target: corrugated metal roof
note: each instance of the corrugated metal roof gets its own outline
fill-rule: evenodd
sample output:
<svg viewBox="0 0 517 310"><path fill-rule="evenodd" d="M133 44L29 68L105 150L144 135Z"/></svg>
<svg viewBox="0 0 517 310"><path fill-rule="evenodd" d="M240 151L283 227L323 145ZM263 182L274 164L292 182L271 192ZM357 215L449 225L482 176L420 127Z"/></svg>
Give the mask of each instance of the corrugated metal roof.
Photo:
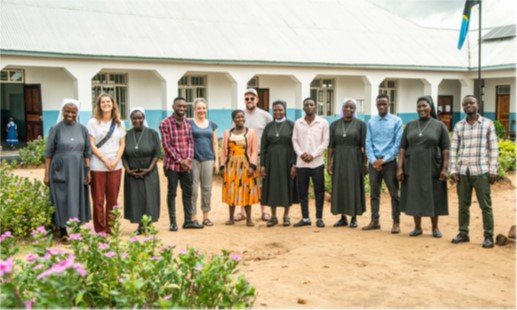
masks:
<svg viewBox="0 0 517 310"><path fill-rule="evenodd" d="M414 66L464 68L468 66L467 47L460 51L456 49L458 31L424 28L364 0L150 0L146 1L136 0L0 0L0 46L2 50L101 56L205 60L213 61L302 63L311 64ZM516 63L513 56L511 63Z"/></svg>

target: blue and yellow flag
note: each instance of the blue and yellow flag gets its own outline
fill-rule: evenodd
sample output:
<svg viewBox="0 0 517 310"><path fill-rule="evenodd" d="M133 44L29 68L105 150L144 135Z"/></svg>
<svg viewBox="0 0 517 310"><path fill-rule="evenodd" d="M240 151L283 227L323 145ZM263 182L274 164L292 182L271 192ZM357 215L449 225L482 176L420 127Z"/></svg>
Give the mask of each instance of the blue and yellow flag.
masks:
<svg viewBox="0 0 517 310"><path fill-rule="evenodd" d="M458 43L458 49L462 50L461 49L468 33L471 13L473 7L481 2L481 0L466 0L463 13L462 20L462 21Z"/></svg>

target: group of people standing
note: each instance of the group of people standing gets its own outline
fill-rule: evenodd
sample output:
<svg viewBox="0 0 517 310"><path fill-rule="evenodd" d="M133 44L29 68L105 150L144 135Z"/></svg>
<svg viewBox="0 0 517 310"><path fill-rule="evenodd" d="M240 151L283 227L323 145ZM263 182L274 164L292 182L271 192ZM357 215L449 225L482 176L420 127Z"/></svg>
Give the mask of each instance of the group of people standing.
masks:
<svg viewBox="0 0 517 310"><path fill-rule="evenodd" d="M91 220L89 186L91 185L95 231L109 234L112 208L116 205L124 166L124 216L133 223L139 223L146 213L156 222L160 215L160 186L157 164L163 146L163 169L168 182L167 201L171 231L178 231L176 215L176 193L179 182L182 190L183 229L198 229L214 225L210 219L212 182L215 174L221 173L223 179L222 199L229 207L228 226L245 219L247 226L253 226L251 205L261 203L261 220L267 221L267 228L280 224L277 208L283 208L282 226L290 226L290 206L300 202L302 217L293 227L311 226L308 203L309 185L312 179L316 208L316 227L325 227L323 216L325 174L324 153L327 148L327 172L332 178L331 213L340 216L334 227L358 227L358 217L366 211L364 175L369 174L370 190L371 220L362 230L380 230L380 195L383 179L391 197L392 234L400 233L400 212L414 217L414 229L408 234L413 237L423 234L421 217L430 217L433 237L442 238L438 223L439 216L448 215L447 179L450 172L453 181L458 183L460 233L453 239L453 243L469 242L469 211L472 189L476 190L483 217L485 248L493 247L493 220L490 196L490 184L494 183L497 170L498 147L493 122L478 114L477 99L466 95L462 104L467 117L455 126L451 144L447 128L437 118L432 98L428 96L418 98L416 108L419 118L403 126L401 119L389 113L389 97L381 93L376 99L377 114L366 123L356 117L356 103L354 99L345 99L342 106L341 117L330 124L318 115L315 99L307 98L302 102L305 116L293 122L286 118L287 104L281 99L272 103L272 115L256 106L259 101L256 89L248 89L244 95L246 109L232 111L233 127L223 133L219 162L217 124L207 119L208 104L202 97L194 101L194 118L189 120L185 117L187 106L185 98L175 97L172 107L175 112L159 124L160 134L147 126L144 108L133 108L130 112L131 128L127 131L120 119L118 107L112 96L103 93L98 97L93 114L86 127L76 122L81 107L78 101L65 98L57 124L51 128L46 148L45 183L50 186L51 200L57 208L52 221L60 228L63 239L67 237L66 222L71 218L78 218L82 223ZM201 199L202 220L197 217L196 206L199 195ZM135 234L144 232L140 223Z"/></svg>

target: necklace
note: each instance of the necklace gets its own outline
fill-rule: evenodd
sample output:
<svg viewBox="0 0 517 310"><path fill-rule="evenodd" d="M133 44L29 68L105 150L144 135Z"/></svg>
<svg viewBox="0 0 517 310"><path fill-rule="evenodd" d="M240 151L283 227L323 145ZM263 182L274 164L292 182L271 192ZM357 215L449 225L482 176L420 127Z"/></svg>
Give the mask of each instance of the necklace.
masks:
<svg viewBox="0 0 517 310"><path fill-rule="evenodd" d="M282 129L286 122L284 121L283 121L279 129L277 127L277 123L275 123L275 126L274 126L276 134L276 137L279 137L279 133Z"/></svg>
<svg viewBox="0 0 517 310"><path fill-rule="evenodd" d="M145 126L142 130L142 132L137 142L136 135L136 130L133 131L133 135L135 143L135 149L138 150L139 148L139 146L138 146L143 136L144 130L145 132Z"/></svg>
<svg viewBox="0 0 517 310"><path fill-rule="evenodd" d="M425 125L423 129L421 129L420 123L420 119L417 124L418 124L419 137L422 137L423 133L423 132L431 122L430 118L428 122L426 125Z"/></svg>
<svg viewBox="0 0 517 310"><path fill-rule="evenodd" d="M344 122L343 125L343 137L346 137L347 135L347 131L348 131L351 126L352 128L353 122L354 124L354 120L353 118L349 126L347 127L346 128Z"/></svg>

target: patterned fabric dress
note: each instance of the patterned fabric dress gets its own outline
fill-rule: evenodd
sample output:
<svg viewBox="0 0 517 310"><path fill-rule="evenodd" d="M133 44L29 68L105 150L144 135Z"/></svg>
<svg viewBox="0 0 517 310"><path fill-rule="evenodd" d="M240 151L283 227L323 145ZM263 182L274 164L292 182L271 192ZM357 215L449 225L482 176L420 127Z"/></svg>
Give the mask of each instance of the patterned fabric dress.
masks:
<svg viewBox="0 0 517 310"><path fill-rule="evenodd" d="M249 177L247 173L249 165L249 160L246 154L247 145L247 141L245 133L237 135L231 132L228 141L228 158L225 164L224 174L223 193L222 198L223 202L229 205L240 206L247 206L260 202L260 188L257 183L258 175L258 171L254 172L253 176Z"/></svg>

